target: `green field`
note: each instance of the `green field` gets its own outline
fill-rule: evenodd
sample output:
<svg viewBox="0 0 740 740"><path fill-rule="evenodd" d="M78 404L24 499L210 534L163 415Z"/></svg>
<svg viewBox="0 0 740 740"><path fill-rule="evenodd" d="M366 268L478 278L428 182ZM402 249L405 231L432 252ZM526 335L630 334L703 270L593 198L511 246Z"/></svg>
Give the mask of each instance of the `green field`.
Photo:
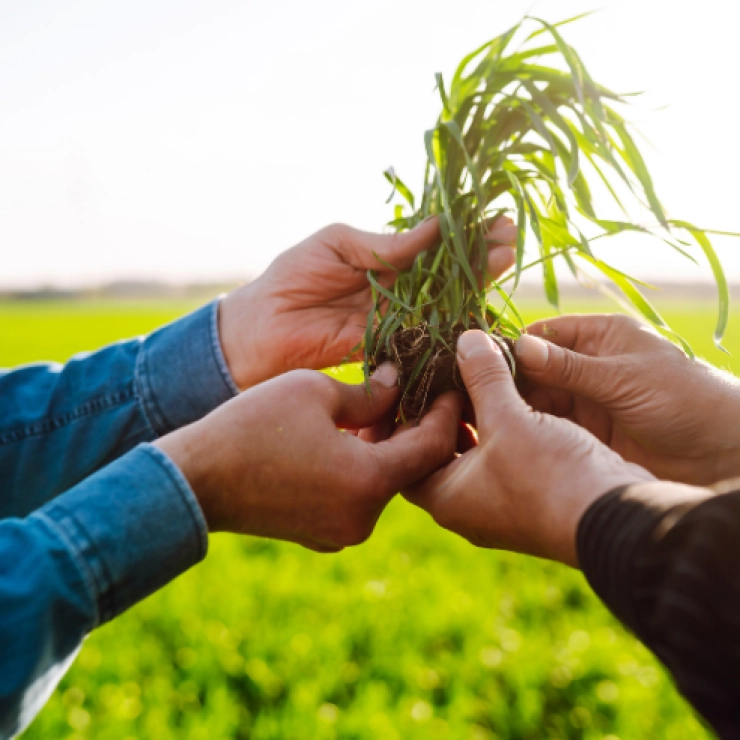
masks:
<svg viewBox="0 0 740 740"><path fill-rule="evenodd" d="M464 541L435 527L426 515L398 498L385 513L368 543L336 555L318 555L290 544L221 535L213 537L206 561L89 638L71 670L24 739L73 738L163 740L170 738L341 739L532 738L672 739L709 737L650 654L618 625L574 570L516 555L475 549ZM43 359L59 360L117 339L144 333L191 308L185 304L0 303L0 367ZM707 302L692 306L676 304L664 306L665 315L703 357L740 371L740 338L727 343L736 356L729 359L712 349L713 306ZM527 316L543 315L544 307L529 304ZM583 304L565 308L588 310Z"/></svg>

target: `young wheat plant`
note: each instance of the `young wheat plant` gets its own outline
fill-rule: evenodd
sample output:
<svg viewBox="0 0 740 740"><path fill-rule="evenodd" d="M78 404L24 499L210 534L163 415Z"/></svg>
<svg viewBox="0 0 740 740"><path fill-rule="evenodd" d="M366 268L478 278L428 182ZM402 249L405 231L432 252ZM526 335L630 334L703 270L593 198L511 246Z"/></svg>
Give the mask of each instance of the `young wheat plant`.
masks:
<svg viewBox="0 0 740 740"><path fill-rule="evenodd" d="M396 204L391 226L401 233L434 214L439 218L441 240L437 248L421 254L409 270L398 273L392 288L381 285L374 270L367 272L375 303L367 319L364 341L364 375L389 358L401 367L402 413L421 414L433 397L449 387L462 387L453 355L457 335L469 328L480 328L499 341L515 370L508 344L522 333L525 326L512 298L525 269L540 268L547 301L559 309L559 291L554 262L563 261L578 281L592 283L596 275L603 289L616 288L624 303L693 356L690 346L671 330L639 288L645 284L610 265L595 253L594 241L629 231L652 235L695 263L689 250L699 248L711 266L719 293L719 312L714 337L719 347L727 324L729 302L727 281L707 234L714 233L668 217L655 192L653 181L628 124L620 114L628 96L616 94L593 80L576 51L563 38L558 28L583 16L553 24L529 17L463 58L448 85L439 73L436 77L442 108L436 125L424 135L427 160L422 189L418 199L391 168L384 173L402 203ZM515 214L518 230L515 268L506 278L491 282L485 274L489 243L485 239L492 220L506 212ZM625 215L620 221L597 216L594 202L596 189ZM648 213L652 224L639 224L628 215L629 209ZM525 262L525 242L529 233L537 253ZM489 303L488 294L498 294L498 309Z"/></svg>

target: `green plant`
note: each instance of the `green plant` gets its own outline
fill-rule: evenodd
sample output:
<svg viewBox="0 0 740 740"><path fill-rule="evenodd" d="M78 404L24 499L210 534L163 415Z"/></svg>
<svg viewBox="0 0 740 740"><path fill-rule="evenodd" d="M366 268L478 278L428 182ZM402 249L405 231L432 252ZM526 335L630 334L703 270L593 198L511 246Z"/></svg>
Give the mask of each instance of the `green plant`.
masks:
<svg viewBox="0 0 740 740"><path fill-rule="evenodd" d="M719 312L714 337L719 348L728 318L728 288L722 267L707 236L708 231L668 217L655 192L652 179L627 123L618 111L627 99L594 82L576 51L566 43L557 28L582 16L554 24L529 17L462 59L448 87L439 73L436 78L443 109L435 127L424 134L427 162L420 202L391 168L384 173L394 187L388 202L397 194L405 203L397 203L391 226L400 232L411 228L430 215L438 215L442 239L437 249L421 254L408 271L398 273L393 287L381 285L374 271L367 272L374 298L364 337L365 377L378 363L390 359L399 363L404 397L401 408L419 415L435 394L460 383L454 359L454 343L462 330L479 327L499 340L513 366L508 340L518 337L525 327L512 297L525 270L540 267L548 303L559 309L559 293L554 262L562 259L580 282L599 274L620 291L622 302L680 345L692 357L691 347L669 327L639 288L646 284L616 269L594 253L594 241L628 231L653 235L696 263L689 249L699 246L710 263L719 293ZM486 288L487 223L504 212L516 212L518 231L514 272ZM594 203L595 187L624 213L624 220L599 218ZM525 263L525 239L529 231L536 241L537 257ZM630 207L649 214L655 225L641 225L627 214ZM487 290L499 296L499 307L489 304ZM542 64L544 58L555 58L555 66ZM525 37L513 51L515 40Z"/></svg>

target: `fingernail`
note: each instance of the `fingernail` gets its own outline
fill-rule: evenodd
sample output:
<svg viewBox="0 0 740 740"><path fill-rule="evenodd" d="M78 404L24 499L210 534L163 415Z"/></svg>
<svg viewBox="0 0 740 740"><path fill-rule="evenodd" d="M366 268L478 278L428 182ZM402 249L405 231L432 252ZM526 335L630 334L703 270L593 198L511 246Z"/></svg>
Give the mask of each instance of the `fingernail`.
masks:
<svg viewBox="0 0 740 740"><path fill-rule="evenodd" d="M538 337L532 335L524 334L515 342L515 353L517 359L525 368L536 371L542 371L546 366L548 361L549 351L548 343Z"/></svg>
<svg viewBox="0 0 740 740"><path fill-rule="evenodd" d="M501 354L501 351L496 342L480 330L472 330L464 333L460 336L457 342L457 352L460 359L467 360L474 356L479 355L495 353Z"/></svg>
<svg viewBox="0 0 740 740"><path fill-rule="evenodd" d="M398 367L393 363L389 362L381 365L371 377L375 381L384 387L388 388L392 388L396 386L398 381Z"/></svg>

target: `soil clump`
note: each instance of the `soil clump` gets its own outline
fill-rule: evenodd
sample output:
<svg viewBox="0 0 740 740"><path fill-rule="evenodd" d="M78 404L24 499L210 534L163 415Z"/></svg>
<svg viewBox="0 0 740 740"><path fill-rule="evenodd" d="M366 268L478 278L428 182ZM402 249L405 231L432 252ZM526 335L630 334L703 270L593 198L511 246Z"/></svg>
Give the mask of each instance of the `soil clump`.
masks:
<svg viewBox="0 0 740 740"><path fill-rule="evenodd" d="M390 338L387 344L374 357L374 368L388 361L394 362L399 369L399 385L403 392L400 407L403 418L420 418L439 395L450 390L458 390L468 395L456 361L456 346L459 336L468 329L461 324L439 333L445 343L437 341L431 351L433 339L427 325L421 324L417 326L400 328ZM513 342L497 333L496 339L505 344L513 354ZM428 357L422 367L418 366L424 357ZM504 353L511 370L511 359Z"/></svg>

